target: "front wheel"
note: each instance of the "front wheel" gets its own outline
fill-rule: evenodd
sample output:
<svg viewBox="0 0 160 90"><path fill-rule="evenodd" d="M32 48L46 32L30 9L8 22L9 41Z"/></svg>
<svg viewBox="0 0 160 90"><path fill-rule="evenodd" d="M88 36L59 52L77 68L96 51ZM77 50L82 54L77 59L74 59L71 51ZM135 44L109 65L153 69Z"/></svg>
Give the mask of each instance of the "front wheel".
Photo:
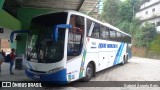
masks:
<svg viewBox="0 0 160 90"><path fill-rule="evenodd" d="M86 69L86 76L81 80L84 81L89 81L93 76L94 72L93 65L90 63L89 63Z"/></svg>

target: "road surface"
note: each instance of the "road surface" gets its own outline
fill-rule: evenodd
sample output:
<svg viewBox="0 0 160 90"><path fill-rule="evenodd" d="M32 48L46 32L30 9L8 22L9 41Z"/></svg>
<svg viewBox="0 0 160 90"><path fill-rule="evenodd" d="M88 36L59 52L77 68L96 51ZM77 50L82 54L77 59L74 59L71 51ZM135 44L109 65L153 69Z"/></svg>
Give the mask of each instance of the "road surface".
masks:
<svg viewBox="0 0 160 90"><path fill-rule="evenodd" d="M134 58L130 59L128 63L122 66L123 65L118 65L102 71L97 73L96 72L96 77L93 77L91 81L92 82L97 80L97 86L99 82L98 81L160 81L160 60L149 59L145 58L133 57ZM30 90L36 90L34 89L40 90L38 89L43 90L45 89L50 90L89 90L87 89L94 90L114 90L112 89L117 90L144 90L160 90L159 85L158 88L148 87L128 87L97 87L95 84L95 87L77 87L79 85L85 84L82 82L74 82L70 85L73 85L73 87L68 86L59 88L30 88ZM2 66L2 72L0 76L0 81L30 81L32 80L27 77L26 77L23 70L14 70L15 74L16 75L9 75L9 64L3 63ZM10 88L2 88L2 90L6 90ZM27 88L22 88L25 89L29 89ZM76 87L74 87L75 85Z"/></svg>

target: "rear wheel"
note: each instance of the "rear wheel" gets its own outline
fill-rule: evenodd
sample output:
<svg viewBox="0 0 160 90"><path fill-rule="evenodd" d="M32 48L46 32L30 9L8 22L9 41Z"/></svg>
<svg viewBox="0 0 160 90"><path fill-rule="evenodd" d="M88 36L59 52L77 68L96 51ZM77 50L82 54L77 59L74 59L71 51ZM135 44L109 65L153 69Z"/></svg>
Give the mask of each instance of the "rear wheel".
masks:
<svg viewBox="0 0 160 90"><path fill-rule="evenodd" d="M126 63L125 56L123 56L123 60L121 64L122 65L124 65Z"/></svg>
<svg viewBox="0 0 160 90"><path fill-rule="evenodd" d="M86 69L86 76L81 80L84 81L89 81L93 76L94 72L93 65L90 63L89 63Z"/></svg>
<svg viewBox="0 0 160 90"><path fill-rule="evenodd" d="M126 63L128 63L128 54L126 57Z"/></svg>

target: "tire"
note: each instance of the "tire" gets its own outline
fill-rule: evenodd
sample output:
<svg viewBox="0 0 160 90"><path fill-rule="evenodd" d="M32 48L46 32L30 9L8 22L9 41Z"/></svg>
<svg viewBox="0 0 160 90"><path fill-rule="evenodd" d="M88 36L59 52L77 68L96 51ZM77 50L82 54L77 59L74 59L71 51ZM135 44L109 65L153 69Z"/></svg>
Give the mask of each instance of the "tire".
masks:
<svg viewBox="0 0 160 90"><path fill-rule="evenodd" d="M123 62L122 60L121 65L124 65L126 62L125 56L123 56Z"/></svg>
<svg viewBox="0 0 160 90"><path fill-rule="evenodd" d="M81 80L87 82L88 81L93 77L94 73L94 69L92 64L90 63L89 63L86 69L86 76Z"/></svg>
<svg viewBox="0 0 160 90"><path fill-rule="evenodd" d="M128 63L128 54L126 58L126 63Z"/></svg>

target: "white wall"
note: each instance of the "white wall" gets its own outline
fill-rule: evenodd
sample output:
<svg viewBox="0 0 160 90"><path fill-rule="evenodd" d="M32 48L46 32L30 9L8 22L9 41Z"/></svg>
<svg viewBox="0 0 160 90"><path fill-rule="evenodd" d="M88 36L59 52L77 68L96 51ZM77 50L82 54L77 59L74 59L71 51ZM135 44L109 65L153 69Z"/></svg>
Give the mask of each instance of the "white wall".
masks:
<svg viewBox="0 0 160 90"><path fill-rule="evenodd" d="M157 26L157 22L160 22L160 0L150 0L150 1L145 3L140 7L140 11L136 13L135 17L136 15L136 18L139 18L139 20L144 21L146 21L142 23L143 26L145 22L147 22L155 24L157 27L156 26L157 32L160 32L160 26ZM154 4L156 5L152 6L150 5L153 5ZM155 11L152 10L155 9ZM154 3L158 3L156 4ZM149 13L146 13L147 12Z"/></svg>
<svg viewBox="0 0 160 90"><path fill-rule="evenodd" d="M12 30L5 28L0 26L0 28L3 28L4 30L4 32L2 33L0 33L0 38L5 39L10 39L10 35L12 31Z"/></svg>
<svg viewBox="0 0 160 90"><path fill-rule="evenodd" d="M143 4L140 8L141 9L142 9L151 5L160 1L160 0L150 0L150 1Z"/></svg>
<svg viewBox="0 0 160 90"><path fill-rule="evenodd" d="M136 13L136 18L139 18L141 20L145 20L156 16L160 16L160 3L156 5L148 8L140 11ZM151 11L154 9L155 7L155 11ZM148 12L148 14L145 13Z"/></svg>

